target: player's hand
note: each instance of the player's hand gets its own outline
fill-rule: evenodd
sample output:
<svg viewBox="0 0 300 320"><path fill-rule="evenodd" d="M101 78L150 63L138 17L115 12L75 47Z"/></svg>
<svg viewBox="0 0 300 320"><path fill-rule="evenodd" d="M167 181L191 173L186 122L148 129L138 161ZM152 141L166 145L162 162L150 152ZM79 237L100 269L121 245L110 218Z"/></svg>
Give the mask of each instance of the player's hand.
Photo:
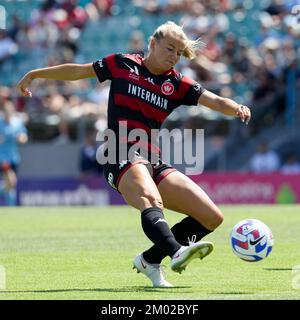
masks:
<svg viewBox="0 0 300 320"><path fill-rule="evenodd" d="M19 90L22 95L22 96L27 97L32 97L32 93L28 88L30 84L33 79L31 77L29 73L27 73L19 82L17 85L18 90Z"/></svg>
<svg viewBox="0 0 300 320"><path fill-rule="evenodd" d="M243 122L247 125L249 122L251 118L251 112L249 108L249 107L243 105L239 105L236 111L236 114L241 120Z"/></svg>

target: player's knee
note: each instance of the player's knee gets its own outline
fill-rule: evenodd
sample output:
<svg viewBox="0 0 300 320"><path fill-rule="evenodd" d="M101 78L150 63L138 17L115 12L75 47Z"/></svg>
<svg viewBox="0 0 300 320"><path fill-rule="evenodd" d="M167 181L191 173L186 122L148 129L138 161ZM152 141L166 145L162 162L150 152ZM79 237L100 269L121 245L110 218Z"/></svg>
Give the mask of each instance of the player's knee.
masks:
<svg viewBox="0 0 300 320"><path fill-rule="evenodd" d="M150 194L146 194L141 197L142 205L142 206L146 208L147 207L157 207L161 209L162 210L164 209L163 202L161 198L161 197L154 195Z"/></svg>
<svg viewBox="0 0 300 320"><path fill-rule="evenodd" d="M214 230L219 226L221 225L224 219L223 213L217 208L215 209L210 222L210 230Z"/></svg>
<svg viewBox="0 0 300 320"><path fill-rule="evenodd" d="M203 220L201 223L203 226L209 230L214 231L218 226L222 224L224 218L222 213L218 208L214 208L212 212L211 210L209 217L205 222Z"/></svg>

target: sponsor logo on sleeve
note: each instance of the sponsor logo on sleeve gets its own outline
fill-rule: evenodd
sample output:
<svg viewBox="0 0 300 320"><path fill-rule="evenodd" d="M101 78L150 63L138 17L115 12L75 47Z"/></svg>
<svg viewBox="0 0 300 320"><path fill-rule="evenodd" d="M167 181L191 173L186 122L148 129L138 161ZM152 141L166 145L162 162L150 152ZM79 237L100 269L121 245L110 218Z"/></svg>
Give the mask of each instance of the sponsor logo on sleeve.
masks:
<svg viewBox="0 0 300 320"><path fill-rule="evenodd" d="M126 63L124 61L124 65L125 65L129 68L130 72L129 77L136 80L139 80L139 71L137 67L137 66L132 67Z"/></svg>

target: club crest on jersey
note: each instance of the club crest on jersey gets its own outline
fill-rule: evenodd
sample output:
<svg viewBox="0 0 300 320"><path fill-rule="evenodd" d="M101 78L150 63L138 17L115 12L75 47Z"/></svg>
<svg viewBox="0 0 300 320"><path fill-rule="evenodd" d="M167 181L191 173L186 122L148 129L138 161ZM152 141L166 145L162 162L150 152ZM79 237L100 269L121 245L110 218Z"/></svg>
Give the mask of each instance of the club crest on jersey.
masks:
<svg viewBox="0 0 300 320"><path fill-rule="evenodd" d="M162 84L161 89L162 93L166 95L170 95L173 94L174 90L174 86L171 82L167 81L166 81Z"/></svg>

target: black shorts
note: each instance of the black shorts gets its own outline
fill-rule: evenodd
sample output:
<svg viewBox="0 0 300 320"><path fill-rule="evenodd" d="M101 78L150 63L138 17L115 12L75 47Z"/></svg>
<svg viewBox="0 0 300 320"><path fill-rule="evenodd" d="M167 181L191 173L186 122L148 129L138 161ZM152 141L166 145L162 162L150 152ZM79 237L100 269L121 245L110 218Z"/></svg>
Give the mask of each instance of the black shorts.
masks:
<svg viewBox="0 0 300 320"><path fill-rule="evenodd" d="M140 163L145 165L152 177L154 182L158 185L160 181L164 178L170 173L176 171L172 166L164 163L160 158L156 164L151 164L147 159L143 158L140 154L136 152L136 157L131 160L123 160L116 164L110 164L108 163L103 165L104 176L112 188L116 189L119 193L118 185L122 177L126 172L129 169L136 164Z"/></svg>

